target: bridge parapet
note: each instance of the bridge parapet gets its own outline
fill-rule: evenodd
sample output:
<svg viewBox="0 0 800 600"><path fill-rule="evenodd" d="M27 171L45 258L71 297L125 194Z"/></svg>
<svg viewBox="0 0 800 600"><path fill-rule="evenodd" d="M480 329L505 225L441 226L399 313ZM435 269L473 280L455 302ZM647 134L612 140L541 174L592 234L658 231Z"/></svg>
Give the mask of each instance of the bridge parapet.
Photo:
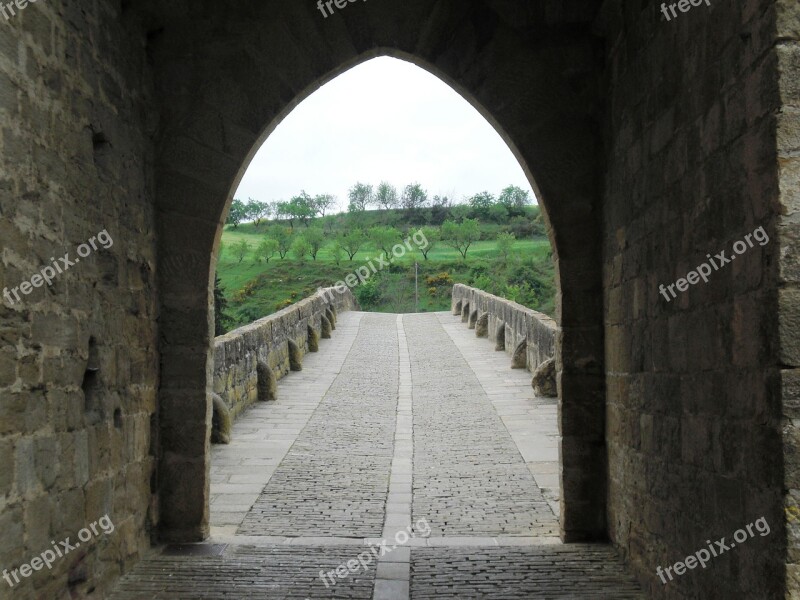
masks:
<svg viewBox="0 0 800 600"><path fill-rule="evenodd" d="M358 303L349 289L324 288L311 296L287 307L278 312L216 338L214 348L213 391L223 399L233 421L246 407L257 401L273 399L274 381L282 377L291 370L302 369L302 357L310 351L316 351L318 340L325 337L329 327L333 327L330 317L345 311L359 309Z"/></svg>
<svg viewBox="0 0 800 600"><path fill-rule="evenodd" d="M462 320L471 327L476 324L476 334L483 335L485 322L489 340L494 341L496 350L503 350L512 357L512 366L534 372L538 366L555 356L555 348L558 326L552 318L514 302L462 284L455 284L452 293L452 304L453 314L462 314Z"/></svg>

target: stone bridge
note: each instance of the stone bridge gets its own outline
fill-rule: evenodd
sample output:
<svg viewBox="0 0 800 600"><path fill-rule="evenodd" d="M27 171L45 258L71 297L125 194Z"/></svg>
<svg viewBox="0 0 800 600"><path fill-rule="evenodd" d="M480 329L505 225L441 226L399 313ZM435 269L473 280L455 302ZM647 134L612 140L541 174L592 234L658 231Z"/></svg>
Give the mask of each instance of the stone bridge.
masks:
<svg viewBox="0 0 800 600"><path fill-rule="evenodd" d="M535 396L521 346L534 356L553 352L556 330L550 318L500 298L460 285L453 292L453 313L402 315L355 312L353 296L329 290L216 340L214 381L223 410L239 415L224 444L211 451L211 536L203 545L172 545L139 564L112 592L111 600L222 598L298 597L390 600L402 598L644 598L641 589L611 544L562 544L559 531L560 493L556 399ZM496 331L505 319L510 351L506 354L476 328L466 301L476 308L479 320L491 314ZM260 392L264 368L276 380L267 396ZM540 333L525 346L527 330Z"/></svg>
<svg viewBox="0 0 800 600"><path fill-rule="evenodd" d="M482 112L518 158L543 208L557 273L555 349L559 444L558 552L572 552L570 543L609 542L649 598L800 598L800 6L795 0L657 4L631 0L406 0L357 2L324 18L313 0L49 0L4 2L0 18L0 566L15 598L105 598L120 579L142 563L155 579L162 567L149 561L153 548L203 541L218 533L211 516L213 406L217 406L217 431L238 407L217 402L211 290L220 235L237 184L260 144L304 97L349 68L383 54L409 61L437 75ZM414 466L444 493L411 504L412 518L428 511L437 537L503 536L537 517L536 508L524 503L503 522L476 502L468 519L446 492L460 486L459 440L444 439L438 480L425 462ZM398 341L371 350L400 371L381 370L394 389L394 378L415 376L449 400L437 377L451 382L453 373L401 358L419 342L419 326L468 354L450 332L472 335L454 316L404 316L394 329L385 317L346 315L335 331L373 330ZM383 473L395 459L391 437L435 425L444 417L425 399L417 408L398 378L400 392L393 430L392 399L379 394L374 415L359 413L356 406L341 407L377 426L373 462L363 464ZM264 596L294 571L264 571L265 562L298 566L291 545L253 546L239 562L226 565L227 588L259 587ZM410 557L411 591L435 589L437 572L481 586L470 551L425 547ZM316 418L345 395L330 372L330 388L286 406L286 437L318 426ZM663 584L657 572L764 519L770 529ZM512 581L518 565L551 565L586 574L590 564L526 546L512 558L507 545L485 552L485 565L501 557ZM288 452L274 472L300 497L298 485L280 465L298 464L318 451L351 465L341 444L359 446L354 424L308 448L308 457ZM257 371L232 381L257 397L284 366L292 368L288 338L285 357L250 355ZM516 461L495 464L487 478L500 494L526 488L532 495L535 476ZM472 434L503 431L486 398L469 398L473 411L453 413L454 426L479 417ZM373 535L385 516L377 507L355 502L338 515L371 516L347 530L359 543ZM475 448L513 456L513 433L475 441ZM87 542L42 568L41 554L82 533ZM309 537L300 519L266 525L264 532ZM198 572L219 557L174 557ZM345 556L337 550L316 549L335 568ZM113 518L114 531L108 535L90 530ZM475 314L476 329L500 317ZM360 356L369 350L356 336L351 348ZM114 244L91 249L104 231ZM408 443L400 444L399 465L407 465ZM298 350L309 329L292 331ZM246 517L234 536L252 534ZM273 499L268 485L257 507Z"/></svg>

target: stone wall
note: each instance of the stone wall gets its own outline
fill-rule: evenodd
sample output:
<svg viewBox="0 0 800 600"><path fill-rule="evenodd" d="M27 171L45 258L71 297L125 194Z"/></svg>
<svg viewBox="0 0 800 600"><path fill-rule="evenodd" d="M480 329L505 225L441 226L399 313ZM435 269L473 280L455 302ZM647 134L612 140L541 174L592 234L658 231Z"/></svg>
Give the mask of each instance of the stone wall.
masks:
<svg viewBox="0 0 800 600"><path fill-rule="evenodd" d="M757 0L735 3L703 3L667 22L656 3L607 3L604 18L608 43L606 192L603 212L606 385L609 468L609 536L621 547L646 588L648 598L783 598L785 529L782 502L783 475L778 370L780 361L776 352L778 265L786 263L776 229L779 197L777 139L789 150L798 151L796 114L786 110L785 133L776 136L776 116L780 110L778 56L796 79L784 88L797 101L798 53L776 40L797 39L800 7L795 0ZM714 540L732 535L761 517L767 518L772 534L751 539L714 559L706 570L697 568L662 584L655 569L672 565ZM661 296L659 286L671 284L721 250L731 257L733 244L763 225L771 242L753 247L670 301ZM798 340L797 319L793 319L792 338ZM778 32L776 15L786 21Z"/></svg>
<svg viewBox="0 0 800 600"><path fill-rule="evenodd" d="M543 314L508 300L462 284L457 284L453 286L451 303L453 314L460 315L470 328L475 328L477 335L487 338L494 343L497 350L503 350L512 357L512 363L517 352L517 358L525 361L515 365L519 368L526 368L532 372L544 361L555 356L556 342L558 327L554 320Z"/></svg>
<svg viewBox="0 0 800 600"><path fill-rule="evenodd" d="M155 463L150 451L158 382L156 252L154 211L152 82L144 51L145 35L118 1L50 1L33 3L0 21L0 291L7 287L11 298L0 298L0 570L11 572L68 537L74 545L78 531L108 514L116 529L96 537L53 563L52 570L42 568L13 586L0 578L3 598L63 598L104 597L107 586L149 548L152 522L151 483ZM67 252L72 265L49 286L36 279L31 293L17 301L11 292ZM77 262L79 245L105 230L114 245L100 245Z"/></svg>
<svg viewBox="0 0 800 600"><path fill-rule="evenodd" d="M782 405L781 426L783 437L785 508L787 530L786 579L788 596L795 598L800 597L800 504L800 404L800 232L798 226L800 214L800 7L797 2L784 0L776 5L776 37L782 41L776 47L781 110L778 117L776 134L778 158L779 214L776 225L777 242L780 250L776 266L779 274L778 311L780 317L778 335L780 349L777 362L780 368Z"/></svg>
<svg viewBox="0 0 800 600"><path fill-rule="evenodd" d="M332 308L334 317L342 312L360 308L350 289L340 293L334 288L327 288L270 316L216 338L214 348L214 363L213 390L225 400L233 420L248 406L259 400L259 382L258 361L265 361L275 378L280 379L290 371L289 341L294 342L303 355L313 350L314 340L309 340L311 330L316 339L323 338L323 332L328 330ZM329 321L323 327L324 318Z"/></svg>

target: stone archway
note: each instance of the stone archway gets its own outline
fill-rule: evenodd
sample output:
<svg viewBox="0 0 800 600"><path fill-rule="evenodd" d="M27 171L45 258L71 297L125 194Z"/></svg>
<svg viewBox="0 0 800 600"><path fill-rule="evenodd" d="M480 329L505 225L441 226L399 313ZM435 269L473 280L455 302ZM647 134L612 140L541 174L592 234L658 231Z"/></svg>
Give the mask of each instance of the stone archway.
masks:
<svg viewBox="0 0 800 600"><path fill-rule="evenodd" d="M536 42L536 36L524 36L503 22L512 17L497 9L443 1L431 6L419 2L358 12L358 4L350 8L346 29L341 21L324 22L311 6L286 8L284 18L278 20L267 5L226 12L220 3L202 2L185 19L177 14L152 41L150 53L156 67L158 96L163 100L161 131L156 162L159 264L182 264L187 268L159 269L161 377L159 393L158 467L159 529L163 540L194 541L208 534L208 490L211 358L213 323L210 288L217 246L232 192L260 144L298 103L323 84L359 63L381 54L408 60L440 77L479 110L500 133L519 160L543 205L559 280L557 318L562 330L558 341L562 480L561 528L564 541L602 539L606 536L603 341L599 164L599 128L596 122L596 40L587 33Z"/></svg>

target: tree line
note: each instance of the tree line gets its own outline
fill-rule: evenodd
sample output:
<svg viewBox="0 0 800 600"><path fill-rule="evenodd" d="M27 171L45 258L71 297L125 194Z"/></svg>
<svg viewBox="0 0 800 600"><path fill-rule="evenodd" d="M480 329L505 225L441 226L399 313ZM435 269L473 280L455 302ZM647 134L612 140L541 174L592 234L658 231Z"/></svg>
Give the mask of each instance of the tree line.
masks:
<svg viewBox="0 0 800 600"><path fill-rule="evenodd" d="M299 260L316 259L322 249L330 246L333 260L338 264L346 257L352 262L356 254L370 243L388 258L392 256L392 248L404 239L404 233L395 227L381 226L368 229L353 228L333 236L327 236L321 228L312 226L297 232L284 226L274 225L268 231L265 237L254 250L246 240L240 240L231 247L231 252L239 264L251 255L259 262L267 263L277 256L282 260L291 254ZM465 261L471 246L481 238L480 223L474 219L465 219L460 222L446 221L441 228L427 226L420 229L428 244L415 248L427 261L432 250L437 246L444 245L455 249ZM498 235L496 240L498 252L507 257L516 239L514 235L506 232Z"/></svg>
<svg viewBox="0 0 800 600"><path fill-rule="evenodd" d="M377 186L358 182L348 191L348 213L362 213L372 208L380 210L392 210L401 209L410 213L424 209L430 209L441 214L440 224L454 207L463 206L469 210L468 217L498 222L525 215L525 207L533 203L527 191L513 185L505 187L497 197L485 190L458 203L446 195L431 195L418 183L409 184L401 192L394 186L384 181ZM258 226L265 220L288 221L292 231L296 221L308 227L315 218L324 217L339 205L337 198L330 194L310 195L304 191L287 201L264 202L250 198L247 203L237 199L232 202L226 223L236 228L241 222L252 221Z"/></svg>

